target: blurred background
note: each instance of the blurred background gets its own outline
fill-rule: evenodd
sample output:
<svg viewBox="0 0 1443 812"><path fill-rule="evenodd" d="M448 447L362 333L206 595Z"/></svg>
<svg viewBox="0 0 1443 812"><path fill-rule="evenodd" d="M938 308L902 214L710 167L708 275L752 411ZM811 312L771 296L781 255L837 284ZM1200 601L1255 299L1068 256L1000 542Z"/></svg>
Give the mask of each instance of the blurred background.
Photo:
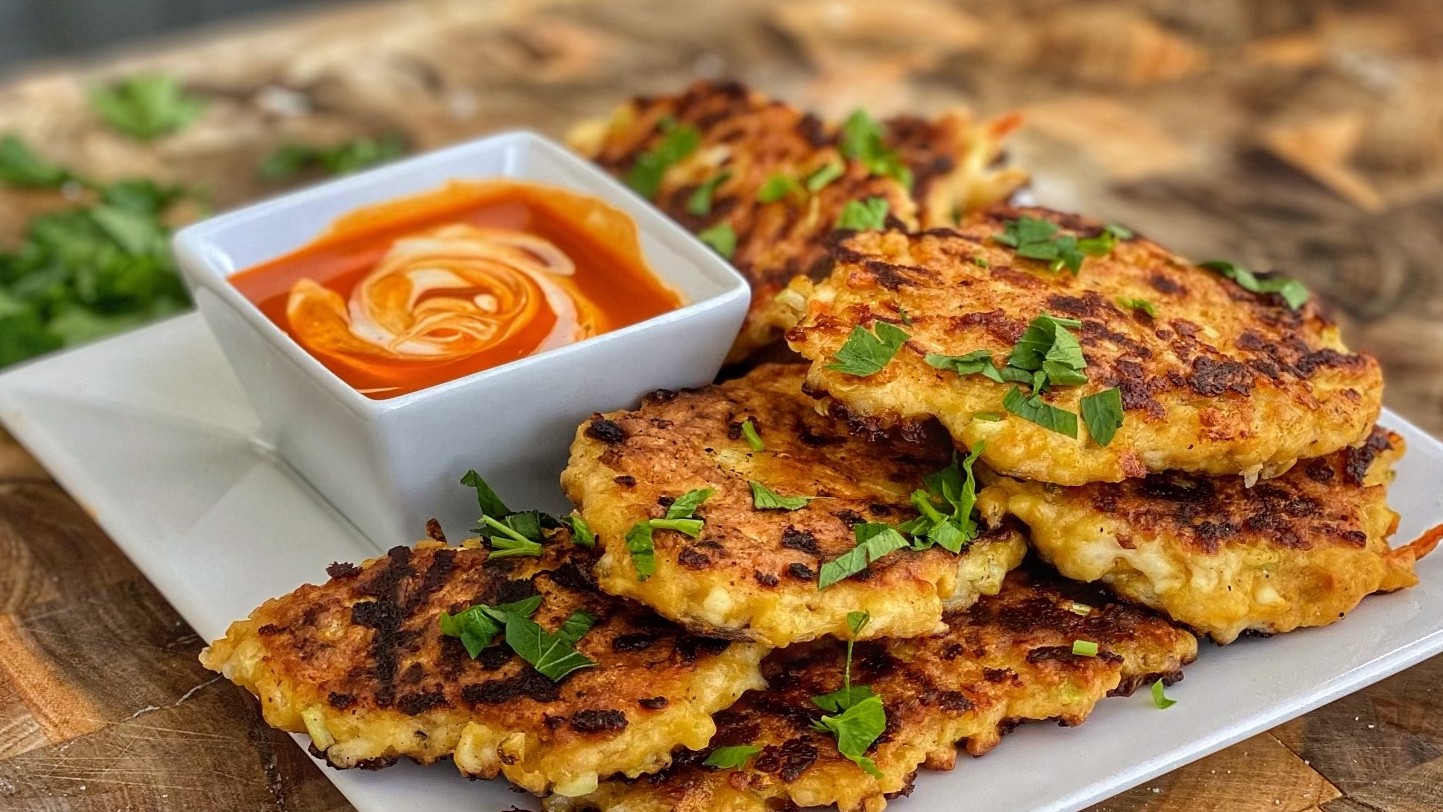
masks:
<svg viewBox="0 0 1443 812"><path fill-rule="evenodd" d="M1027 121L1011 141L1010 160L1032 172L1038 201L1127 224L1195 259L1217 257L1297 276L1334 304L1351 343L1378 353L1389 369L1388 402L1434 431L1443 429L1443 271L1443 4L1432 0L1022 0L1002 4L975 0L816 0L683 3L654 0L421 0L356 3L247 0L0 0L0 306L0 364L107 334L184 307L183 293L166 286L165 227L324 176L503 128L525 127L556 135L638 93L674 93L694 78L734 77L832 118L861 105L880 115L967 107L984 117L1019 111ZM157 226L127 248L123 275L85 271L115 252L99 237L74 247L88 225L35 218L92 203L118 180L153 184L112 194Z"/></svg>

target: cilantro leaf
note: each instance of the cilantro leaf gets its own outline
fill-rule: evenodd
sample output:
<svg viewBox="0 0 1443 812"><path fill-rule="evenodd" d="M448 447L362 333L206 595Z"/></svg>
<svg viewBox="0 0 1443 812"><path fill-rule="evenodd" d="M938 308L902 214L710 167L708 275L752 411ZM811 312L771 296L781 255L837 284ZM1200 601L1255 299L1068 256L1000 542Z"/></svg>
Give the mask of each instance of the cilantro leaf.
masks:
<svg viewBox="0 0 1443 812"><path fill-rule="evenodd" d="M1002 374L996 367L991 353L984 350L978 350L962 356L955 356L932 353L927 354L923 359L928 365L941 370L949 370L960 376L980 374L999 383L1004 382Z"/></svg>
<svg viewBox="0 0 1443 812"><path fill-rule="evenodd" d="M57 188L74 178L69 171L43 159L12 134L0 138L0 183L17 188Z"/></svg>
<svg viewBox="0 0 1443 812"><path fill-rule="evenodd" d="M583 611L576 611L566 620L561 630L555 633L548 632L529 618L515 613L508 613L505 625L505 638L508 645L524 660L531 664L537 671L556 683L577 670L596 666L596 662L575 650L574 645L595 623L595 617Z"/></svg>
<svg viewBox="0 0 1443 812"><path fill-rule="evenodd" d="M781 496L760 482L754 481L749 481L755 509L762 510L772 509L777 510L794 511L806 506L813 497L801 496Z"/></svg>
<svg viewBox="0 0 1443 812"><path fill-rule="evenodd" d="M644 582L655 573L655 557L653 533L653 529L650 521L643 520L635 524L627 533L625 537L625 542L632 559L633 565L639 580Z"/></svg>
<svg viewBox="0 0 1443 812"><path fill-rule="evenodd" d="M1245 290L1258 294L1278 293L1292 310L1297 310L1307 301L1310 295L1308 289L1300 282L1291 278L1273 275L1258 275L1245 268L1226 261L1215 260L1201 263L1200 267L1212 270L1233 281Z"/></svg>
<svg viewBox="0 0 1443 812"><path fill-rule="evenodd" d="M761 747L754 745L732 745L715 748L703 762L703 765L720 769L736 769L742 767L752 758L762 751Z"/></svg>
<svg viewBox="0 0 1443 812"><path fill-rule="evenodd" d="M861 377L873 375L886 366L910 337L907 333L891 323L879 321L874 324L875 334L861 325L854 326L846 341L834 356L834 363L828 364L825 368Z"/></svg>
<svg viewBox="0 0 1443 812"><path fill-rule="evenodd" d="M197 97L188 95L175 77L157 74L130 76L112 85L93 89L90 95L91 106L112 128L136 140L149 141L180 130L197 118L204 108L204 102Z"/></svg>
<svg viewBox="0 0 1443 812"><path fill-rule="evenodd" d="M530 618L538 608L543 598L539 594L528 598L494 607L481 604L474 605L455 615L442 612L439 621L442 635L459 638L473 660L480 652L494 643L497 635L503 630L508 614L515 614Z"/></svg>
<svg viewBox="0 0 1443 812"><path fill-rule="evenodd" d="M699 185L688 198L685 208L688 213L698 216L704 216L710 214L716 189L730 179L732 175L729 171L723 171Z"/></svg>
<svg viewBox="0 0 1443 812"><path fill-rule="evenodd" d="M589 548L594 548L596 541L595 533L580 515L573 514L562 519L571 531L572 542L578 546Z"/></svg>
<svg viewBox="0 0 1443 812"><path fill-rule="evenodd" d="M701 139L699 131L691 125L664 121L661 126L663 136L656 146L638 156L625 178L627 185L647 199L654 199L659 191L662 179L667 169L694 153L700 147Z"/></svg>
<svg viewBox="0 0 1443 812"><path fill-rule="evenodd" d="M909 190L914 182L911 170L895 151L886 146L884 127L863 110L857 109L842 124L839 148L843 156L857 160L872 174L890 177Z"/></svg>
<svg viewBox="0 0 1443 812"><path fill-rule="evenodd" d="M1151 687L1151 696L1156 707L1160 709L1165 709L1169 708L1178 702L1165 696L1165 685L1162 679L1158 679Z"/></svg>
<svg viewBox="0 0 1443 812"><path fill-rule="evenodd" d="M1079 247L1077 238L1070 235L1059 235L1057 226L1046 220L1024 216L1004 223L1004 233L992 236L994 241L1014 248L1020 257L1047 262L1052 271L1057 272L1065 268L1077 275L1086 256Z"/></svg>
<svg viewBox="0 0 1443 812"><path fill-rule="evenodd" d="M1076 438L1078 429L1077 415L1073 413L1044 402L1038 395L1026 396L1015 385L1004 397L1003 406L1008 411L1055 432Z"/></svg>
<svg viewBox="0 0 1443 812"><path fill-rule="evenodd" d="M813 194L817 193L845 174L845 165L839 161L834 161L824 165L808 175L804 182L805 188Z"/></svg>
<svg viewBox="0 0 1443 812"><path fill-rule="evenodd" d="M856 545L853 549L822 565L820 570L818 588L824 589L861 571L873 562L886 555L909 546L906 538L896 529L886 524L870 523L860 523L854 526Z"/></svg>
<svg viewBox="0 0 1443 812"><path fill-rule="evenodd" d="M1120 390L1115 387L1081 398L1080 405L1081 416L1089 434L1097 445L1105 447L1111 442L1116 432L1123 425L1124 413Z"/></svg>
<svg viewBox="0 0 1443 812"><path fill-rule="evenodd" d="M259 174L263 179L273 181L286 180L308 171L318 171L333 175L345 175L392 160L408 152L406 141L399 136L388 135L380 137L362 136L331 146L317 146L289 143L277 147L260 163Z"/></svg>
<svg viewBox="0 0 1443 812"><path fill-rule="evenodd" d="M765 450L765 445L758 432L752 419L748 417L741 425L741 433L751 449L755 452L761 452Z"/></svg>
<svg viewBox="0 0 1443 812"><path fill-rule="evenodd" d="M710 247L725 259L730 260L734 257L737 243L737 237L729 222L720 222L697 233L697 238Z"/></svg>
<svg viewBox="0 0 1443 812"><path fill-rule="evenodd" d="M778 173L772 173L758 191L757 200L762 203L772 203L791 197L804 200L807 194L805 188L794 178Z"/></svg>
<svg viewBox="0 0 1443 812"><path fill-rule="evenodd" d="M710 488L703 488L689 491L680 496L667 508L665 519L685 519L693 517L696 510L714 494L714 490Z"/></svg>
<svg viewBox="0 0 1443 812"><path fill-rule="evenodd" d="M839 752L874 777L881 778L882 774L873 760L864 755L886 728L886 713L880 697L863 688L869 695L851 703L839 714L824 714L819 721L820 728L835 735Z"/></svg>
<svg viewBox="0 0 1443 812"><path fill-rule="evenodd" d="M862 201L850 200L845 203L836 224L836 228L856 230L880 230L884 228L889 208L889 204L885 197L870 197Z"/></svg>
<svg viewBox="0 0 1443 812"><path fill-rule="evenodd" d="M1118 305L1124 308L1140 311L1151 317L1156 317L1157 313L1156 309L1148 300L1141 298L1118 297L1116 301Z"/></svg>
<svg viewBox="0 0 1443 812"><path fill-rule="evenodd" d="M483 516L491 516L501 518L509 516L512 512L489 485L475 470L471 469L467 471L460 480L460 484L476 489L477 500Z"/></svg>

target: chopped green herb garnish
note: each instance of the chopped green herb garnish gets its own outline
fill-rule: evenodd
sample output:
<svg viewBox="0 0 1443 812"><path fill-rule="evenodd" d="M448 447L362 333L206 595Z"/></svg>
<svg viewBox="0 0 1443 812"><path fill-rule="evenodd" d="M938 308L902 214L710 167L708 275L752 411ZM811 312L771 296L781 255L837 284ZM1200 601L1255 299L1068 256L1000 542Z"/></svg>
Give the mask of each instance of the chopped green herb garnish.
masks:
<svg viewBox="0 0 1443 812"><path fill-rule="evenodd" d="M861 201L850 200L846 202L836 224L836 228L856 230L880 230L884 228L889 208L888 200L882 197L871 197Z"/></svg>
<svg viewBox="0 0 1443 812"><path fill-rule="evenodd" d="M484 533L488 530L493 531L488 537L491 552L489 558L494 559L521 556L541 556L543 549L541 543L528 537L507 523L489 516L482 516L482 526L477 528Z"/></svg>
<svg viewBox="0 0 1443 812"><path fill-rule="evenodd" d="M912 492L911 503L919 510L919 516L899 526L898 531L911 536L913 540L910 546L915 550L927 549L935 544L953 553L958 553L978 535L978 527L973 515L976 499L976 481L972 467L985 448L985 443L978 443L967 456L959 461L955 454L952 461L947 467L927 475L923 480L925 488Z"/></svg>
<svg viewBox="0 0 1443 812"><path fill-rule="evenodd" d="M801 496L781 496L760 482L748 481L753 495L754 507L759 510L766 510L770 509L792 511L805 507L813 497Z"/></svg>
<svg viewBox="0 0 1443 812"><path fill-rule="evenodd" d="M596 540L594 531L580 515L574 514L561 519L571 529L571 541L578 546L589 548L594 548Z"/></svg>
<svg viewBox="0 0 1443 812"><path fill-rule="evenodd" d="M1089 616L1092 610L1092 607L1078 602L1071 602L1068 608L1074 614L1084 617Z"/></svg>
<svg viewBox="0 0 1443 812"><path fill-rule="evenodd" d="M861 377L865 377L875 374L887 365L910 337L907 333L889 322L877 321L874 325L874 333L861 325L854 326L846 341L834 356L834 362L827 365L827 369Z"/></svg>
<svg viewBox="0 0 1443 812"><path fill-rule="evenodd" d="M720 222L697 233L697 238L709 246L725 259L730 260L734 257L737 240L736 235L730 224L726 222Z"/></svg>
<svg viewBox="0 0 1443 812"><path fill-rule="evenodd" d="M699 536L704 524L702 519L694 518L695 510L714 493L713 488L691 490L672 502L664 518L639 521L626 533L625 540L639 580L646 581L655 571L654 530L673 530L694 538Z"/></svg>
<svg viewBox="0 0 1443 812"><path fill-rule="evenodd" d="M974 412L971 419L984 422L1000 422L1003 418L1001 413L993 411Z"/></svg>
<svg viewBox="0 0 1443 812"><path fill-rule="evenodd" d="M363 136L328 147L322 147L299 144L286 144L277 148L262 162L259 171L262 178L273 181L289 179L304 172L317 171L332 175L345 175L398 158L408 152L405 139L392 135L380 137Z"/></svg>
<svg viewBox="0 0 1443 812"><path fill-rule="evenodd" d="M762 203L772 203L791 197L800 200L805 200L807 193L802 184L792 177L778 173L771 174L757 193L757 200Z"/></svg>
<svg viewBox="0 0 1443 812"><path fill-rule="evenodd" d="M1258 275L1245 268L1226 261L1216 260L1200 263L1200 267L1212 270L1233 281L1245 290L1257 294L1278 293L1291 309L1297 310L1308 300L1310 293L1301 282L1291 278L1272 275Z"/></svg>
<svg viewBox="0 0 1443 812"><path fill-rule="evenodd" d="M1096 642L1078 639L1073 642L1072 649L1072 653L1078 656L1093 657L1097 656L1100 648Z"/></svg>
<svg viewBox="0 0 1443 812"><path fill-rule="evenodd" d="M845 120L841 128L840 150L843 156L857 160L865 166L871 174L889 177L910 190L913 182L912 172L896 151L886 146L884 128L864 110L858 109Z"/></svg>
<svg viewBox="0 0 1443 812"><path fill-rule="evenodd" d="M593 666L597 663L574 649L575 643L594 625L596 618L587 612L579 610L572 613L556 633L548 632L532 620L515 613L508 613L505 625L505 638L507 643L520 657L553 682L558 682L575 671Z"/></svg>
<svg viewBox="0 0 1443 812"><path fill-rule="evenodd" d="M907 539L895 528L885 524L873 523L859 523L853 527L856 543L853 549L834 559L823 564L820 570L818 588L824 589L861 571L873 562L890 553L909 546Z"/></svg>
<svg viewBox="0 0 1443 812"><path fill-rule="evenodd" d="M1056 272L1066 268L1075 275L1080 271L1085 255L1079 248L1077 239L1070 235L1059 235L1057 226L1046 220L1025 216L1018 219L1007 221L1004 226L1004 233L992 237L996 242L1013 247L1021 257L1047 262L1051 270Z"/></svg>
<svg viewBox="0 0 1443 812"><path fill-rule="evenodd" d="M932 353L927 354L923 359L928 365L941 370L949 370L960 376L980 374L1000 383L1004 380L1001 373L995 365L991 353L984 350L978 350L962 356L954 356Z"/></svg>
<svg viewBox="0 0 1443 812"><path fill-rule="evenodd" d="M847 643L843 688L828 694L813 696L812 700L820 709L831 712L813 724L816 729L834 734L839 751L874 777L882 777L875 763L864 754L886 728L885 710L880 699L868 686L852 686L850 676L855 640L870 620L869 612L848 612L847 621L851 634Z"/></svg>
<svg viewBox="0 0 1443 812"><path fill-rule="evenodd" d="M763 441L760 437L752 419L748 418L741 425L741 432L744 438L753 451L760 452L765 450L765 446Z"/></svg>
<svg viewBox="0 0 1443 812"><path fill-rule="evenodd" d="M1081 416L1090 436L1100 446L1107 446L1123 423L1124 413L1120 390L1115 387L1081 398L1080 407Z"/></svg>
<svg viewBox="0 0 1443 812"><path fill-rule="evenodd" d="M716 175L699 185L688 198L685 208L688 213L698 216L704 216L710 214L716 189L730 179L731 174L728 170Z"/></svg>
<svg viewBox="0 0 1443 812"><path fill-rule="evenodd" d="M172 76L152 74L132 76L106 87L97 87L91 91L90 98L93 108L114 129L136 140L148 141L180 130L197 118L205 107L202 99L186 94L179 80Z"/></svg>
<svg viewBox="0 0 1443 812"><path fill-rule="evenodd" d="M461 479L461 484L475 488L481 513L475 530L487 540L491 551L490 558L497 559L518 556L541 556L546 529L560 529L563 525L563 520L540 511L512 512L484 479L475 470L469 470Z"/></svg>
<svg viewBox="0 0 1443 812"><path fill-rule="evenodd" d="M0 183L17 188L58 188L74 178L69 171L42 158L12 134L0 138Z"/></svg>
<svg viewBox="0 0 1443 812"><path fill-rule="evenodd" d="M1003 407L1010 412L1055 432L1076 438L1078 429L1078 419L1076 414L1044 402L1039 395L1025 396L1018 387L1014 386L1004 397Z"/></svg>
<svg viewBox="0 0 1443 812"><path fill-rule="evenodd" d="M667 169L694 153L700 147L701 139L699 131L689 124L677 124L672 120L664 120L659 124L664 136L653 149L640 154L624 179L629 187L648 199L655 198L660 189L661 181Z"/></svg>
<svg viewBox="0 0 1443 812"><path fill-rule="evenodd" d="M542 601L541 595L534 595L528 598L494 607L481 604L474 605L455 615L442 612L439 620L442 635L459 638L473 660L480 652L494 643L497 635L503 630L509 613L529 617L535 613Z"/></svg>
<svg viewBox="0 0 1443 812"><path fill-rule="evenodd" d="M1156 707L1160 709L1166 709L1176 704L1177 701L1169 698L1165 694L1165 685L1162 679L1158 679L1151 687L1151 693L1153 701Z"/></svg>
<svg viewBox="0 0 1443 812"><path fill-rule="evenodd" d="M1113 224L1105 225L1099 234L1093 237L1082 238L1077 240L1077 248L1086 255L1095 257L1104 256L1111 253L1118 241L1132 238L1134 235L1132 231L1121 226Z"/></svg>
<svg viewBox="0 0 1443 812"><path fill-rule="evenodd" d="M820 167L808 176L805 181L805 186L808 192L816 194L842 176L845 172L845 165L839 161L834 161Z"/></svg>
<svg viewBox="0 0 1443 812"><path fill-rule="evenodd" d="M1156 309L1148 300L1140 298L1134 298L1120 297L1116 299L1118 305L1124 308L1140 311L1151 317L1155 318L1157 314Z"/></svg>
<svg viewBox="0 0 1443 812"><path fill-rule="evenodd" d="M736 769L742 767L752 758L762 751L761 747L754 745L733 745L715 748L702 763L706 766L722 769Z"/></svg>
<svg viewBox="0 0 1443 812"><path fill-rule="evenodd" d="M1068 330L1081 327L1081 322L1043 314L1034 319L1014 347L1008 359L1009 366L1035 373L1041 371L1046 376L1042 387L1033 387L1036 395L1049 384L1075 385L1087 382L1083 371L1086 366L1080 343Z"/></svg>
<svg viewBox="0 0 1443 812"><path fill-rule="evenodd" d="M904 326L913 326L913 320L910 314L904 306L898 303L897 308L898 315L901 322Z"/></svg>
<svg viewBox="0 0 1443 812"><path fill-rule="evenodd" d="M477 500L483 516L505 517L512 513L504 502L481 476L473 469L467 471L460 480L460 484L474 488L477 492Z"/></svg>
<svg viewBox="0 0 1443 812"><path fill-rule="evenodd" d="M979 255L972 257L973 264L978 267L984 269L990 268L990 262L986 257Z"/></svg>

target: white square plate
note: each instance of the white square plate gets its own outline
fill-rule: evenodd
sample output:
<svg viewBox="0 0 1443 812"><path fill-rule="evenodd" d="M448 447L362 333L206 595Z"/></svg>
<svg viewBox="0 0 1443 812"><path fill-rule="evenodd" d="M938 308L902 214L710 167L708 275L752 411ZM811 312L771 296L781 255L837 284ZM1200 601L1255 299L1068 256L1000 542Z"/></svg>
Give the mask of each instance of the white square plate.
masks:
<svg viewBox="0 0 1443 812"><path fill-rule="evenodd" d="M324 578L327 563L362 559L380 552L257 440L258 422L200 317L191 314L0 375L0 418L101 525L200 634L210 640L265 599ZM943 812L965 797L967 808L995 812L1062 812L1079 809L1289 719L1443 651L1443 553L1420 564L1420 587L1368 600L1344 622L1330 627L1204 650L1184 682L1169 691L1179 704L1157 711L1146 694L1103 702L1087 725L1072 730L1046 725L1023 726L983 760L963 760L952 773L921 772L914 796L894 802L898 812ZM325 771L360 812L390 812L410 808L454 812L506 808L524 799L501 782L468 782L445 763L427 769L405 764L376 773ZM1443 518L1443 490L1437 487L1437 472L1443 469L1443 445L1389 412L1384 424L1406 436L1409 447L1390 499L1403 518L1397 538L1407 541ZM533 476L554 483L565 459L537 459Z"/></svg>

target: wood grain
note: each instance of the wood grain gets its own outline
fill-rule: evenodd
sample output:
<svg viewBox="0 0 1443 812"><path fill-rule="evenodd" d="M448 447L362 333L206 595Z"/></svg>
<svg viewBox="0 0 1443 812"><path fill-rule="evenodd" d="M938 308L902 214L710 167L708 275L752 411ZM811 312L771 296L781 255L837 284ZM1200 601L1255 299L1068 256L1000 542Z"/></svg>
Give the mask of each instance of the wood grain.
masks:
<svg viewBox="0 0 1443 812"><path fill-rule="evenodd" d="M1388 371L1387 403L1438 434L1443 428L1443 99L1443 5L1427 0L1124 1L810 0L679 5L653 0L593 4L560 0L425 0L371 3L192 38L17 77L0 86L0 132L15 131L53 156L104 179L143 174L201 189L221 208L280 191L256 176L258 162L281 142L333 143L358 134L400 133L419 149L521 125L555 135L635 93L668 92L693 77L733 76L834 117L862 104L881 114L968 106L987 114L1021 109L1031 121L1014 142L1013 158L1033 170L1039 200L1126 223L1197 258L1221 256L1299 276L1335 305L1352 344L1378 353ZM290 739L264 728L250 699L199 668L200 642L75 503L9 438L0 438L0 810L305 811L350 808ZM1097 806L1093 812L1417 812L1443 809L1443 662L1438 658ZM86 106L89 85L138 70L174 72L209 103L197 125L150 145L137 145L102 127ZM0 193L0 244L14 237L32 213L65 203L47 194Z"/></svg>

